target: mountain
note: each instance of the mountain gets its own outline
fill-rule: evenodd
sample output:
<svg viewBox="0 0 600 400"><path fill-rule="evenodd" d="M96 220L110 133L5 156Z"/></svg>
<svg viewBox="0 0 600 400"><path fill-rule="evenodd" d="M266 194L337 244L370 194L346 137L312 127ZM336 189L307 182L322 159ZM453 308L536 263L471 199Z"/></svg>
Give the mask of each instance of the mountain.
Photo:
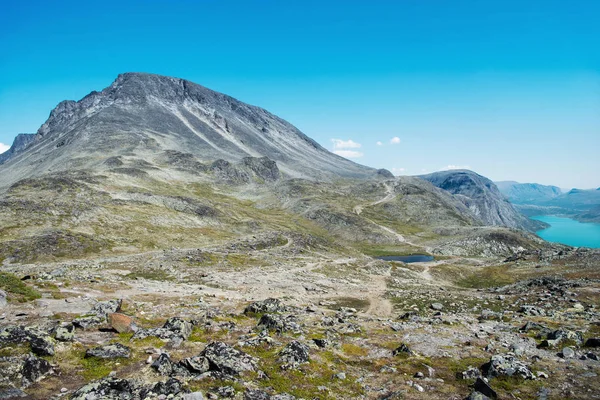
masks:
<svg viewBox="0 0 600 400"><path fill-rule="evenodd" d="M0 263L33 262L137 253L172 248L196 249L261 235L269 238L269 245L290 241L303 248L326 248L334 252L373 254L380 252L456 254L506 256L525 250L535 250L549 245L512 228L529 228L526 219L515 211L490 180L468 171L434 174L423 179L412 177L395 177L388 171L364 167L331 153L285 121L266 111L184 80L148 74L131 73L120 75L110 87L78 100L60 102L36 134L18 138L9 157L0 166Z"/></svg>
<svg viewBox="0 0 600 400"><path fill-rule="evenodd" d="M491 180L468 170L448 170L420 176L420 178L429 181L434 185L453 194L461 200L470 211L482 221L485 225L498 226L531 230L539 229L540 225L526 217L515 209Z"/></svg>
<svg viewBox="0 0 600 400"><path fill-rule="evenodd" d="M327 180L343 178L365 178L390 174L357 164L328 151L287 122L261 108L250 105L186 80L142 73L126 73L119 76L110 86L99 92L92 92L79 101L63 101L51 112L47 121L41 126L26 153L17 151L5 161L0 187L5 187L19 180L44 173L90 169L98 170L110 168L110 160L116 157L124 157L131 162L136 160L156 166L175 153L195 157L200 163L211 164L218 160L236 164L248 157L257 158L266 157L276 162L281 172L288 177Z"/></svg>
<svg viewBox="0 0 600 400"><path fill-rule="evenodd" d="M0 164L2 164L19 153L23 151L35 140L36 136L35 134L29 134L23 133L17 135L14 140L12 146L5 152L0 155Z"/></svg>
<svg viewBox="0 0 600 400"><path fill-rule="evenodd" d="M535 183L520 183L512 181L505 181L501 182L494 182L502 194L506 196L512 204L530 204L538 202L549 201L562 195L562 191L559 187L539 184Z"/></svg>

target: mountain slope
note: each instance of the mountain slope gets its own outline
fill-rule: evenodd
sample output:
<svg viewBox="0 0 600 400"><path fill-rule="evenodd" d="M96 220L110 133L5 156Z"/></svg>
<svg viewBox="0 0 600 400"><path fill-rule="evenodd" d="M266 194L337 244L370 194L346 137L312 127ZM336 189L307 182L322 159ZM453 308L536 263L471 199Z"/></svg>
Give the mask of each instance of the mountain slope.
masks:
<svg viewBox="0 0 600 400"><path fill-rule="evenodd" d="M502 194L494 183L489 179L468 170L449 170L420 176L420 178L429 181L434 185L455 195L486 225L495 226L503 226L522 229L533 230L537 229L540 225L518 212Z"/></svg>
<svg viewBox="0 0 600 400"><path fill-rule="evenodd" d="M51 113L49 118L38 131L33 144L7 161L2 167L3 172L0 177L0 187L5 187L19 180L44 173L78 169L99 169L111 157L125 156L157 164L157 156L166 151L176 151L196 157L200 162L209 163L222 159L236 164L246 157L267 157L275 162L286 176L312 179L361 178L377 176L377 170L351 162L328 151L287 122L261 108L249 105L230 97L185 80L143 73L127 73L121 75L108 87L100 92L93 92L79 101L62 101Z"/></svg>

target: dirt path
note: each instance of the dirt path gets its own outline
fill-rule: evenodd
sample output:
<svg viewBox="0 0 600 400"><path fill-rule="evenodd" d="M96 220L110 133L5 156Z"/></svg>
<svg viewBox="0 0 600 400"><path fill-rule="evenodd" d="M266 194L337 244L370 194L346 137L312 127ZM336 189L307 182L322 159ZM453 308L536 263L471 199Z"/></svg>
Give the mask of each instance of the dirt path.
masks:
<svg viewBox="0 0 600 400"><path fill-rule="evenodd" d="M393 307L391 303L385 296L387 289L386 276L370 275L374 286L369 292L368 299L370 304L365 313L371 315L381 317L387 317L391 315L393 310Z"/></svg>

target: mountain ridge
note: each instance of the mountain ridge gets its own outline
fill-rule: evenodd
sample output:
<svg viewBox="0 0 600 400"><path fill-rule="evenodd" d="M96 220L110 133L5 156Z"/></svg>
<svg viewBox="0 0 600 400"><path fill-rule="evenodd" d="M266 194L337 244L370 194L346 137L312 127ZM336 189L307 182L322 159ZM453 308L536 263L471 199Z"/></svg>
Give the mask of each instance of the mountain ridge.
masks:
<svg viewBox="0 0 600 400"><path fill-rule="evenodd" d="M0 186L6 186L40 171L53 172L70 168L98 167L106 158L124 152L150 162L158 151L171 150L194 154L201 161L210 163L222 158L230 162L239 162L245 157L268 157L277 163L282 172L289 176L313 179L360 178L379 176L376 169L360 165L331 153L286 121L259 107L250 105L186 80L145 73L127 73L119 75L111 85L99 92L93 91L78 101L66 100L61 102L52 110L48 119L38 130L35 142L26 156L21 151L4 162L4 168L10 168L13 179L0 178ZM75 154L80 154L76 164L71 162ZM71 145L75 146L73 151L65 151Z"/></svg>

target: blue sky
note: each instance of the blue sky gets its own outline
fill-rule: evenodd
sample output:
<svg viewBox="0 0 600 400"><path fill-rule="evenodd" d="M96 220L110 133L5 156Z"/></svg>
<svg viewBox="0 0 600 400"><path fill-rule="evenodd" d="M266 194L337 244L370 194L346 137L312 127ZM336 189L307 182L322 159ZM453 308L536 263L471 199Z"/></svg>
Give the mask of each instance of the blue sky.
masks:
<svg viewBox="0 0 600 400"><path fill-rule="evenodd" d="M0 143L9 144L18 132L35 132L58 102L64 99L79 99L88 93L108 86L120 72L143 71L185 78L265 108L286 119L325 146L368 166L387 168L399 174L417 174L453 167L467 167L493 179L552 184L567 187L600 187L600 24L596 23L600 10L599 1L476 1L419 0L399 1L230 1L226 0L130 1L93 2L71 1L4 1L0 17Z"/></svg>

